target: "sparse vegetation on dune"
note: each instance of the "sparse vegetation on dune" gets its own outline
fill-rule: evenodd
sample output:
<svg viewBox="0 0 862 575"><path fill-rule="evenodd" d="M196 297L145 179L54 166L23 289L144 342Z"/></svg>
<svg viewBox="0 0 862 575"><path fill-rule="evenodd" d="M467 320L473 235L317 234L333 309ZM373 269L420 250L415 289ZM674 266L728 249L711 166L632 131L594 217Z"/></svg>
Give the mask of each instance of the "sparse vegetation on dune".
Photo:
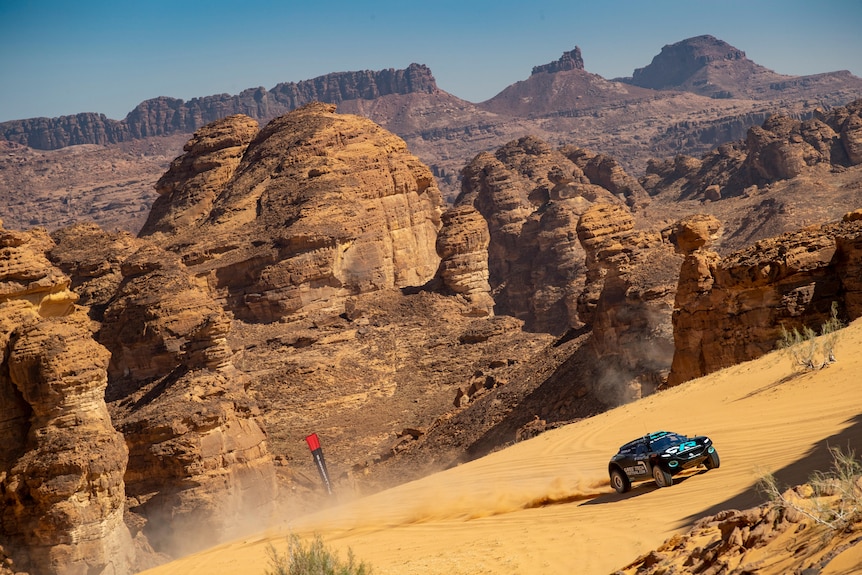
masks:
<svg viewBox="0 0 862 575"><path fill-rule="evenodd" d="M371 575L372 571L371 567L362 561L357 562L353 554L352 549L348 549L346 563L342 562L337 553L326 547L321 537L317 534L310 542L305 542L295 534L291 534L287 540L287 553L281 553L272 545L267 546L267 555L270 561L270 568L265 571L265 575Z"/></svg>
<svg viewBox="0 0 862 575"><path fill-rule="evenodd" d="M844 451L839 448L830 448L833 459L833 469L827 472L817 471L813 473L808 483L795 489L782 490L774 476L769 473L761 478L759 484L762 490L773 503L786 510L791 510L804 515L818 524L840 532L862 519L862 460L858 459L853 450Z"/></svg>
<svg viewBox="0 0 862 575"><path fill-rule="evenodd" d="M807 370L821 369L836 361L834 349L838 336L838 331L845 325L838 317L838 305L836 301L832 303L830 319L822 324L819 335L811 328L803 326L802 331L796 328L788 330L782 326L781 331L781 338L778 344L779 348L787 351L793 362L794 366Z"/></svg>

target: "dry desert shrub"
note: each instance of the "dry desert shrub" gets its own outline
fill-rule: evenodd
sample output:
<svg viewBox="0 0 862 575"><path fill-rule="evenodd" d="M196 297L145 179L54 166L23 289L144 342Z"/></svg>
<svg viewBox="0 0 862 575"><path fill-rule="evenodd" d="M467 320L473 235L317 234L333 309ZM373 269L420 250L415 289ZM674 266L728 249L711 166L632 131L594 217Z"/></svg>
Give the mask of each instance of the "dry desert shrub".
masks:
<svg viewBox="0 0 862 575"><path fill-rule="evenodd" d="M808 481L810 497L801 498L790 492L794 490L781 491L774 476L770 474L761 478L759 482L760 487L772 502L785 509L791 509L832 530L843 530L862 520L862 461L858 460L853 450L843 451L838 448L829 448L833 458L833 469L828 472L815 472Z"/></svg>
<svg viewBox="0 0 862 575"><path fill-rule="evenodd" d="M347 563L343 563L336 553L326 547L321 537L317 534L312 541L305 543L295 534L291 534L287 541L287 552L283 554L278 552L272 544L267 547L267 554L270 560L271 568L266 570L265 575L371 575L372 571L370 566L360 561L358 565L351 549L348 549Z"/></svg>
<svg viewBox="0 0 862 575"><path fill-rule="evenodd" d="M821 369L836 361L834 354L834 349L838 336L838 331L845 326L838 316L838 306L836 301L832 303L830 319L823 323L819 335L811 328L803 326L801 333L796 327L789 331L782 325L781 332L781 338L778 344L779 348L788 351L795 365L808 370Z"/></svg>

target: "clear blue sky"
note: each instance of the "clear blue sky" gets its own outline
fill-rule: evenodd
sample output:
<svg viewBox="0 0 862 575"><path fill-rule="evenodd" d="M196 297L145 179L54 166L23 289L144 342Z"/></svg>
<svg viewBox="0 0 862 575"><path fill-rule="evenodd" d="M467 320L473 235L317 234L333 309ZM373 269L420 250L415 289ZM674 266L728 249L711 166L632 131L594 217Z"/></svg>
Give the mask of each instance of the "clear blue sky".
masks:
<svg viewBox="0 0 862 575"><path fill-rule="evenodd" d="M534 1L409 0L365 2L361 0L236 0L176 1L0 0L0 120L96 112L121 120L139 101L163 95L185 99L221 93L235 94L246 88L310 79L330 72L407 67L412 61L430 66L440 88L471 102L485 101L510 84L528 77L533 66L553 61L576 45L581 46L586 70L610 78L632 75L633 69L647 65L664 45L702 34L711 34L746 52L749 58L780 73L799 75L846 69L862 77L862 0L648 0Z"/></svg>

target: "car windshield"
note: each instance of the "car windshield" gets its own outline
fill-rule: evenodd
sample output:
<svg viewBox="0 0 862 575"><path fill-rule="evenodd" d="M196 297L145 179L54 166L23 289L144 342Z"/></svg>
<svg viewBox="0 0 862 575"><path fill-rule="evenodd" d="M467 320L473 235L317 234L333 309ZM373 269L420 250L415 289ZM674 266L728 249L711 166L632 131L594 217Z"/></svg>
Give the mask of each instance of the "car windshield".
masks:
<svg viewBox="0 0 862 575"><path fill-rule="evenodd" d="M667 434L656 439L651 440L650 445L652 451L663 451L670 447L686 441L687 437L672 433Z"/></svg>

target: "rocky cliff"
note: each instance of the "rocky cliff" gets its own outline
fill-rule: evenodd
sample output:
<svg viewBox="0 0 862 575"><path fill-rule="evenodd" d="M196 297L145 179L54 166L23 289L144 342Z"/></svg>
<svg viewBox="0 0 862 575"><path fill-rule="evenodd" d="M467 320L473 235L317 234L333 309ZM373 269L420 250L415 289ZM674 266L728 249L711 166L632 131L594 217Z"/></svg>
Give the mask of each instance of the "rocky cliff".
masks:
<svg viewBox="0 0 862 575"><path fill-rule="evenodd" d="M121 435L114 429L104 398L110 353L93 339L86 311L75 306L77 296L68 289L71 280L50 264L43 253L53 244L44 232L18 233L0 229L0 243L3 247L0 316L0 339L4 350L0 372L0 426L4 440L0 456L0 492L3 496L0 517L0 540L12 553L16 568L38 573L63 575L90 572L131 573L134 557L131 535L124 522L125 496L124 476L129 453Z"/></svg>
<svg viewBox="0 0 862 575"><path fill-rule="evenodd" d="M597 203L580 216L577 226L578 238L586 254L586 280L584 289L578 299L579 316L591 329L590 347L602 365L595 370L600 381L597 387L599 397L610 403L621 403L653 392L667 378L673 355L673 334L671 318L680 259L674 256L666 231L661 229L635 230L635 219L623 205Z"/></svg>
<svg viewBox="0 0 862 575"><path fill-rule="evenodd" d="M270 322L299 311L338 310L349 295L392 287L421 286L435 275L440 260L435 249L442 199L429 169L408 152L403 141L364 118L336 113L333 105L311 104L270 122L242 151L228 152L232 157L241 153L243 157L228 180L229 168L215 169L208 144L192 147L164 177L178 193L170 193L165 205L147 222L143 235L180 254L194 274L207 280L211 292L240 318L258 322ZM211 207L194 204L195 222L173 232L172 222L186 216L189 196L213 198ZM220 123L199 132L195 141L206 141L214 129L246 133L248 119L234 118L232 123ZM231 142L241 136L223 136Z"/></svg>
<svg viewBox="0 0 862 575"><path fill-rule="evenodd" d="M109 234L92 225L81 225L55 233L57 244L50 252L51 258L71 275L100 327L95 336L111 352L106 395L115 425L123 435L130 455L125 482L132 525L159 551L177 556L241 533L248 517L266 518L272 510L276 495L275 471L263 431L257 422L258 407L246 392L249 379L234 367L227 339L231 324L225 313L191 277L177 255L125 234Z"/></svg>
<svg viewBox="0 0 862 575"><path fill-rule="evenodd" d="M575 231L579 217L595 203L628 203L634 208L647 198L640 185L610 158L573 147L557 150L535 137L525 137L503 146L494 153L481 153L463 170L463 188L455 206L473 206L486 220L490 236L488 251L489 284L496 303L496 312L524 319L527 328L557 333L582 324L577 311L577 299L584 286L584 253Z"/></svg>
<svg viewBox="0 0 862 575"><path fill-rule="evenodd" d="M108 119L102 114L85 113L57 118L34 118L0 123L0 134L4 139L39 149L49 150L77 144L105 144L176 133L190 133L209 123L234 114L243 114L258 120L267 120L313 101L335 103L355 99L373 99L392 94L431 93L437 90L435 79L427 66L412 63L408 68L400 70L363 71L334 73L309 80L279 84L268 91L262 87L245 90L238 95L222 94L191 99L187 102L178 98L160 97L142 102L121 121Z"/></svg>
<svg viewBox="0 0 862 575"><path fill-rule="evenodd" d="M710 239L719 229L719 221L709 217L692 217L680 223L674 231L675 242L685 257L680 273L673 318L675 351L668 383L674 385L740 362L752 359L773 350L780 339L782 328L789 330L807 327L817 331L830 316L833 303L838 306L839 317L845 321L857 318L862 310L860 299L860 248L862 244L862 217L856 212L846 215L844 221L812 227L759 242L748 248L722 258L708 249Z"/></svg>

